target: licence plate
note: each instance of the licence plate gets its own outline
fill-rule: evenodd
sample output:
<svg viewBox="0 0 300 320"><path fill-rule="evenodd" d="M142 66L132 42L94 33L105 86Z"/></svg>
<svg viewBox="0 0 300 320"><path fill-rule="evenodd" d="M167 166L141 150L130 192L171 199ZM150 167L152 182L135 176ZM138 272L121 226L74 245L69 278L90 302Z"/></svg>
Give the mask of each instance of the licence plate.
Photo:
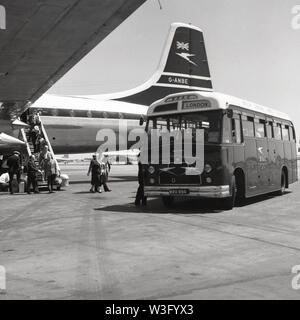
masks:
<svg viewBox="0 0 300 320"><path fill-rule="evenodd" d="M171 189L170 191L169 189L169 194L172 195L184 195L189 194L189 189Z"/></svg>

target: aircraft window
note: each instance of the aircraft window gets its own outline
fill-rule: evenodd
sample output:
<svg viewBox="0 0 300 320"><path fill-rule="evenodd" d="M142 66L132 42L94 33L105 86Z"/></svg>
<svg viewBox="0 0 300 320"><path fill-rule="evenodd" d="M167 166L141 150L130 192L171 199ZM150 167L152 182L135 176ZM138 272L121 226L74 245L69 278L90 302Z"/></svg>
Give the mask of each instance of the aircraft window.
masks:
<svg viewBox="0 0 300 320"><path fill-rule="evenodd" d="M282 137L284 141L289 141L289 133L288 126L283 126L282 131Z"/></svg>
<svg viewBox="0 0 300 320"><path fill-rule="evenodd" d="M264 138L265 136L265 124L260 122L261 123L255 123L255 136L259 138Z"/></svg>
<svg viewBox="0 0 300 320"><path fill-rule="evenodd" d="M247 137L254 137L254 125L253 118L249 117L246 118L249 120L244 120L242 121L243 129L243 135Z"/></svg>
<svg viewBox="0 0 300 320"><path fill-rule="evenodd" d="M275 139L280 140L282 139L281 132L281 124L277 123L274 127L274 135Z"/></svg>

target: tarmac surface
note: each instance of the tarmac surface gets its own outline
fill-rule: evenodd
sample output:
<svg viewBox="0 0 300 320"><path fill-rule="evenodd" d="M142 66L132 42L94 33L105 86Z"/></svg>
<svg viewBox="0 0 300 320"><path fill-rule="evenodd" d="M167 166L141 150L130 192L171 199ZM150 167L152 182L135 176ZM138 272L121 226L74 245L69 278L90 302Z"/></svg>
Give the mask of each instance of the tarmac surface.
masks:
<svg viewBox="0 0 300 320"><path fill-rule="evenodd" d="M268 195L254 198L230 211L224 211L213 201L176 202L175 208L166 209L159 199L149 199L147 207L135 207L133 203L137 186L137 166L113 166L109 183L112 193L90 194L87 174L87 165L62 165L62 171L69 174L73 183L62 191L51 194L44 192L38 195L0 193L0 264L6 268L6 291L0 294L0 299L300 299L300 290L294 290L291 285L294 275L291 270L294 265L300 265L300 183L293 184L284 196Z"/></svg>

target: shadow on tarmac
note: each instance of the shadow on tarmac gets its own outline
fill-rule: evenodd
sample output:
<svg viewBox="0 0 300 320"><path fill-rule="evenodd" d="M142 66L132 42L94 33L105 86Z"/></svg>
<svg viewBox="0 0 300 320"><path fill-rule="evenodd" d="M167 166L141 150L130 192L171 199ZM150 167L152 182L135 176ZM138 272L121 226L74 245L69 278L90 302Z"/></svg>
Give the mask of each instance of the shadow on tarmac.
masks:
<svg viewBox="0 0 300 320"><path fill-rule="evenodd" d="M194 213L202 214L206 214L217 213L224 210L217 208L213 204L211 200L209 201L206 199L200 199L184 200L176 199L173 206L169 208L165 207L160 199L156 198L152 199L148 199L147 206L134 206L134 198L132 202L118 205L105 206L98 208L93 209L100 211L117 212L137 213L158 214L196 214Z"/></svg>
<svg viewBox="0 0 300 320"><path fill-rule="evenodd" d="M274 193L265 194L257 196L242 200L243 201L238 201L235 206L238 207L242 207L260 202L274 198L281 197L275 193L277 192L272 192ZM285 191L284 195L280 196L283 197L287 195L293 191Z"/></svg>
<svg viewBox="0 0 300 320"><path fill-rule="evenodd" d="M148 199L147 206L135 206L134 203L134 197L130 197L133 201L128 203L117 205L104 206L99 208L93 209L99 211L115 212L138 213L138 212L152 214L211 214L223 212L231 212L222 208L222 202L215 199L194 199L186 200L176 199L172 207L168 208L163 205L161 199L157 198ZM248 199L241 200L236 203L235 207L243 207L257 203L274 198L279 196L274 193L253 197ZM283 197L292 192L287 190Z"/></svg>
<svg viewBox="0 0 300 320"><path fill-rule="evenodd" d="M110 177L108 183L123 182L133 181L137 181L137 178L132 176L113 176L115 177ZM89 179L87 180L70 180L69 184L90 184L91 180Z"/></svg>

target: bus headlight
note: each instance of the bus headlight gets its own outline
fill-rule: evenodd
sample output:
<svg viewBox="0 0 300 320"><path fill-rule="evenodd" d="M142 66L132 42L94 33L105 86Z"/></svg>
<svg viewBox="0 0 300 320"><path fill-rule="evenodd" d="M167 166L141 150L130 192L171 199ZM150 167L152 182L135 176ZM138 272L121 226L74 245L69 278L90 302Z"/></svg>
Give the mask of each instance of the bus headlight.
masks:
<svg viewBox="0 0 300 320"><path fill-rule="evenodd" d="M149 180L150 184L154 184L155 183L155 179L154 178L150 178Z"/></svg>
<svg viewBox="0 0 300 320"><path fill-rule="evenodd" d="M212 179L209 177L207 177L206 180L207 183L212 183Z"/></svg>
<svg viewBox="0 0 300 320"><path fill-rule="evenodd" d="M148 171L151 175L152 174L155 172L155 168L153 166L149 166Z"/></svg>
<svg viewBox="0 0 300 320"><path fill-rule="evenodd" d="M204 169L204 170L206 173L210 173L212 170L212 166L209 164L205 164Z"/></svg>

